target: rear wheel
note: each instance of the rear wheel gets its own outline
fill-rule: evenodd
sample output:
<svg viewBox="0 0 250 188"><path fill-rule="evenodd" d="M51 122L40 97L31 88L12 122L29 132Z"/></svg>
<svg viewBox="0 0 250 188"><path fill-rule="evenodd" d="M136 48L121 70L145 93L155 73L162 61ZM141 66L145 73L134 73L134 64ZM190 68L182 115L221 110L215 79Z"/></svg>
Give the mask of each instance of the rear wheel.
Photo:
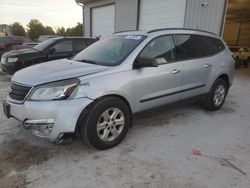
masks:
<svg viewBox="0 0 250 188"><path fill-rule="evenodd" d="M127 133L131 123L131 113L129 108L127 104L118 98L114 97L107 97L93 104L87 113L83 113L80 121L79 130L80 136L82 140L94 147L98 149L103 150L111 148L119 144L123 140Z"/></svg>
<svg viewBox="0 0 250 188"><path fill-rule="evenodd" d="M221 108L224 103L228 90L228 86L225 80L218 78L214 83L210 91L207 99L206 99L204 107L208 110L211 111L215 111Z"/></svg>

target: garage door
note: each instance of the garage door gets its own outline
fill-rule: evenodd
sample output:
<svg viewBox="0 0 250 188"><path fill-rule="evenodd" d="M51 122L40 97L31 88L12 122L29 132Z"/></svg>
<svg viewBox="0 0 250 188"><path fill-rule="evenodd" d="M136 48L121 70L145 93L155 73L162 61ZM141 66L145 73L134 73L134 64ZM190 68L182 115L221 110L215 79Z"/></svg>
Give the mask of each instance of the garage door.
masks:
<svg viewBox="0 0 250 188"><path fill-rule="evenodd" d="M105 6L93 8L92 9L91 13L92 23L92 37L99 36L103 37L106 36L111 35L114 31L115 10L115 5L109 5Z"/></svg>
<svg viewBox="0 0 250 188"><path fill-rule="evenodd" d="M186 0L140 0L140 4L139 25L139 29L142 30L147 30L160 28L173 27L183 27L184 23L185 10L186 4Z"/></svg>

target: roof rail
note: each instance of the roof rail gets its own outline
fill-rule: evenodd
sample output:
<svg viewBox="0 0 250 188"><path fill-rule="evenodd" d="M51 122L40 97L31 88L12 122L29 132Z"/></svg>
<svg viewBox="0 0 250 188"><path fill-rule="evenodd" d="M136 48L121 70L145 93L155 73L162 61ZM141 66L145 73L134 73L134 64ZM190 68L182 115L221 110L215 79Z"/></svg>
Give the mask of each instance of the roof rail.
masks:
<svg viewBox="0 0 250 188"><path fill-rule="evenodd" d="M211 34L216 35L218 35L212 32L202 30L189 28L159 28L161 29L156 29L148 31L147 33L151 33L160 31L171 30L185 30L196 31L208 33Z"/></svg>
<svg viewBox="0 0 250 188"><path fill-rule="evenodd" d="M115 34L126 32L138 31L140 30L122 30L124 31L119 31L112 33Z"/></svg>

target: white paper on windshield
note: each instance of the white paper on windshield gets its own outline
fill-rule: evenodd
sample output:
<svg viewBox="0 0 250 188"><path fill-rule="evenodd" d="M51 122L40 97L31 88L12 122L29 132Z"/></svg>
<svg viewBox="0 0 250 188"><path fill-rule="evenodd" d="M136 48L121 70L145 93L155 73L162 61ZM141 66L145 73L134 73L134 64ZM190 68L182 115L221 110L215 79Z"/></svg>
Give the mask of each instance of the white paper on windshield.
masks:
<svg viewBox="0 0 250 188"><path fill-rule="evenodd" d="M156 60L158 64L162 64L167 63L166 59L164 58L156 58Z"/></svg>

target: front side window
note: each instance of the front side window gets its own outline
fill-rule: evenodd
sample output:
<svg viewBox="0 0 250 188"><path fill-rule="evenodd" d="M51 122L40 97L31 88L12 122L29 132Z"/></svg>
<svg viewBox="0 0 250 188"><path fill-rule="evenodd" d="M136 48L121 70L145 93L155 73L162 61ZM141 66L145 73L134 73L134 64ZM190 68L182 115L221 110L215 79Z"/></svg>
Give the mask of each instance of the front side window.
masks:
<svg viewBox="0 0 250 188"><path fill-rule="evenodd" d="M198 58L205 57L206 55L206 53L202 43L201 39L199 35L180 34L175 36L178 43L178 59L181 60L185 60Z"/></svg>
<svg viewBox="0 0 250 188"><path fill-rule="evenodd" d="M174 43L172 36L168 35L169 36L162 36L155 39L150 42L143 50L140 55L142 57L144 57L155 58L158 63L159 64L163 64L175 61L176 59L176 51Z"/></svg>
<svg viewBox="0 0 250 188"><path fill-rule="evenodd" d="M70 52L73 51L72 41L70 40L65 40L67 41L62 41L58 43L53 47L51 48L54 48L56 53L66 52Z"/></svg>
<svg viewBox="0 0 250 188"><path fill-rule="evenodd" d="M57 40L54 39L48 39L34 46L33 48L39 51L42 51L48 47Z"/></svg>
<svg viewBox="0 0 250 188"><path fill-rule="evenodd" d="M110 37L108 37L97 42L88 47L76 55L73 59L73 60L82 62L108 66L115 66L119 64L146 38L146 36L138 35L114 35Z"/></svg>

